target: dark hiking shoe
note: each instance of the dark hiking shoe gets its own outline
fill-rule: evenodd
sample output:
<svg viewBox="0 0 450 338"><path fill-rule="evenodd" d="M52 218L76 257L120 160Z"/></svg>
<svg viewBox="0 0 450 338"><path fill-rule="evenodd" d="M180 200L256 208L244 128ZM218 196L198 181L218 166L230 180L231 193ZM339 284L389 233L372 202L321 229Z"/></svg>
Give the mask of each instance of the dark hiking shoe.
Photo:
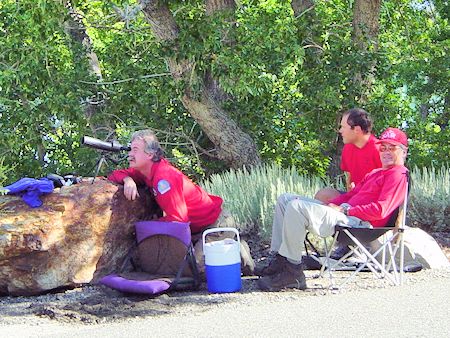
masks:
<svg viewBox="0 0 450 338"><path fill-rule="evenodd" d="M257 276L270 276L275 274L283 269L284 265L288 262L286 258L278 254L275 254L277 255L268 261L270 262L266 265L257 265L254 270L254 274Z"/></svg>
<svg viewBox="0 0 450 338"><path fill-rule="evenodd" d="M283 270L271 276L267 276L259 279L257 283L259 288L264 291L279 291L285 288L296 288L301 290L305 290L307 288L305 276L301 265L296 265L289 262L285 262Z"/></svg>
<svg viewBox="0 0 450 338"><path fill-rule="evenodd" d="M347 254L350 250L350 248L346 245L338 245L338 247L331 253L330 258L335 259L333 260L338 260L340 259Z"/></svg>

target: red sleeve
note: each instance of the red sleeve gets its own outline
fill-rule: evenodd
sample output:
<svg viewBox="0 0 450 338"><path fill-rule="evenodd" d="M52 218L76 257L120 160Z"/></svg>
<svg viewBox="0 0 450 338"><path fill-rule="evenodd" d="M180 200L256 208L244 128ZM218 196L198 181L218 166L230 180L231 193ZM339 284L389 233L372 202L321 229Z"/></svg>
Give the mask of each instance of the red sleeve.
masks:
<svg viewBox="0 0 450 338"><path fill-rule="evenodd" d="M156 194L156 202L164 212L166 215L159 219L161 221L169 221L188 222L188 212L185 198L183 192L183 180L181 175L170 175L170 177L158 179L155 179L154 183L154 187ZM170 188L169 190L165 191L166 187L163 189L159 186L161 181L167 182Z"/></svg>
<svg viewBox="0 0 450 338"><path fill-rule="evenodd" d="M397 170L390 173L384 177L385 180L381 191L378 200L367 204L359 205L349 208L348 215L357 217L368 221L385 219L387 217L402 203L405 196L407 185L407 181L405 173L403 170Z"/></svg>
<svg viewBox="0 0 450 338"><path fill-rule="evenodd" d="M337 205L340 205L349 201L355 194L359 192L360 188L361 187L364 180L359 184L357 186L356 184L355 188L350 191L347 192L339 195L329 202Z"/></svg>
<svg viewBox="0 0 450 338"><path fill-rule="evenodd" d="M123 181L125 177L130 177L134 180L136 184L145 184L145 177L138 171L132 168L127 169L115 170L108 176L108 180L112 181L113 182L123 184Z"/></svg>
<svg viewBox="0 0 450 338"><path fill-rule="evenodd" d="M350 191L339 195L329 202L337 205L348 202L350 199L354 194L355 188Z"/></svg>

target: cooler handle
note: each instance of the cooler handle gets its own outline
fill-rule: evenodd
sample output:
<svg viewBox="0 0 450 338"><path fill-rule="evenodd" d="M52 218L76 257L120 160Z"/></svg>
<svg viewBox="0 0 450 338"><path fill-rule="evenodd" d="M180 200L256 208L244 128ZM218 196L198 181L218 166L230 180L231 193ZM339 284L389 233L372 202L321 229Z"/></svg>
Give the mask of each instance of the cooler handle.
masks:
<svg viewBox="0 0 450 338"><path fill-rule="evenodd" d="M208 229L203 232L202 238L202 242L203 246L206 244L205 241L206 236L211 233L218 232L233 232L235 233L237 237L237 240L240 244L240 238L238 230L236 228L226 227L224 228L214 228Z"/></svg>

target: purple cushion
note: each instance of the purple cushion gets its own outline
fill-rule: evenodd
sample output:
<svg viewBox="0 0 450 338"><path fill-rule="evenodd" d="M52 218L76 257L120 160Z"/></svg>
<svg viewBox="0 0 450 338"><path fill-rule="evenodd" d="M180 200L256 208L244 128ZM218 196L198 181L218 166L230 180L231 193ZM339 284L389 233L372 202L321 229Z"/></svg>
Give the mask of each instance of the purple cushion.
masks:
<svg viewBox="0 0 450 338"><path fill-rule="evenodd" d="M187 246L189 246L191 239L191 234L189 224L191 223L177 222L151 221L143 221L135 223L136 233L137 242L139 243L146 238L153 235L168 235L176 238L183 242Z"/></svg>
<svg viewBox="0 0 450 338"><path fill-rule="evenodd" d="M168 282L161 280L130 280L114 274L103 277L98 282L113 289L123 292L131 293L148 294L158 294L167 290L171 286Z"/></svg>

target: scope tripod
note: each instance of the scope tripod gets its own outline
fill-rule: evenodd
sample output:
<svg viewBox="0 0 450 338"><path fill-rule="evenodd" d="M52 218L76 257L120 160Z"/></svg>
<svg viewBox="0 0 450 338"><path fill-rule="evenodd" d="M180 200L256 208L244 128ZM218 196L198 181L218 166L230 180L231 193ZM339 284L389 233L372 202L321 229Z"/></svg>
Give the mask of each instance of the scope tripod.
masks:
<svg viewBox="0 0 450 338"><path fill-rule="evenodd" d="M91 184L93 184L100 171L102 166L105 165L108 167L109 166L108 161L109 161L117 165L120 161L113 158L106 152L102 151L100 156L95 165L95 170L93 178Z"/></svg>

